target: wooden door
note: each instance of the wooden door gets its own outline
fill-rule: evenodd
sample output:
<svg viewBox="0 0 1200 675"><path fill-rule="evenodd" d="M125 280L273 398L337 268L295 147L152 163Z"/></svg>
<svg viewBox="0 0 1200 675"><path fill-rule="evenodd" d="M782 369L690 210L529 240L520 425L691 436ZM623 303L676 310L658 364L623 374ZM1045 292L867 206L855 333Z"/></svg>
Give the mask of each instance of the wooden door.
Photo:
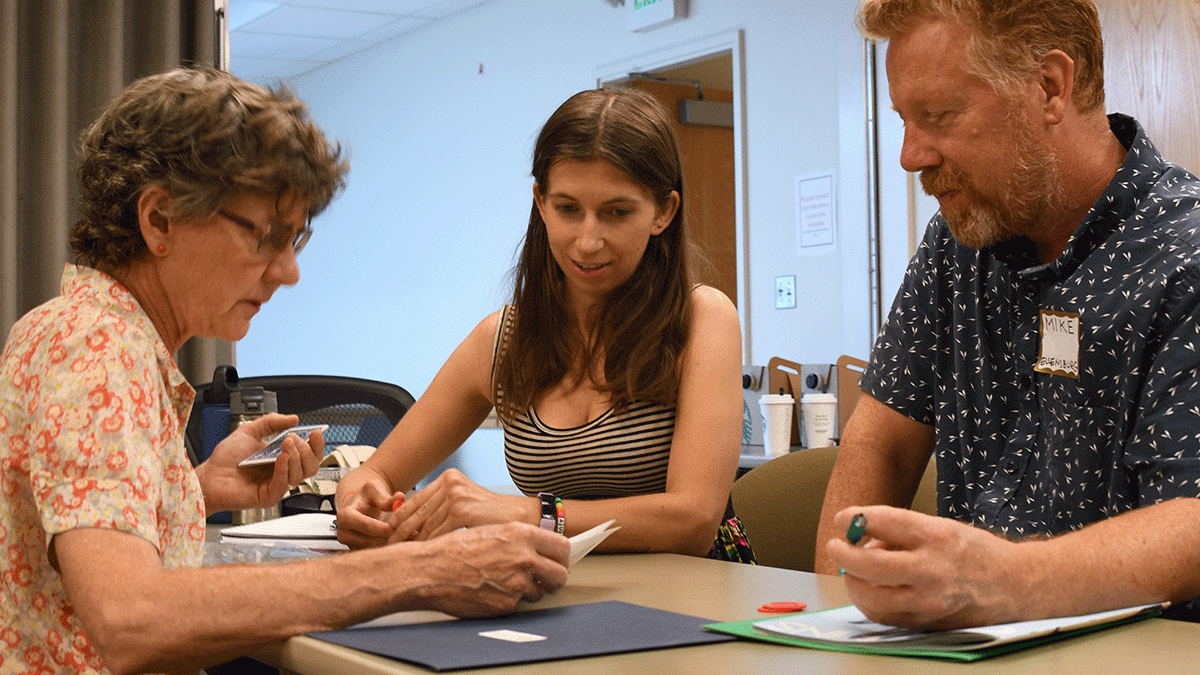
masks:
<svg viewBox="0 0 1200 675"><path fill-rule="evenodd" d="M1200 174L1200 86L1200 0L1096 0L1105 39L1105 75L1106 107L1109 112L1124 112L1137 118L1165 158Z"/></svg>
<svg viewBox="0 0 1200 675"><path fill-rule="evenodd" d="M679 123L677 111L679 100L696 99L696 87L646 80L634 80L627 84L653 94L671 112L679 142L684 180L684 195L685 215L692 238L699 244L712 268L709 274L700 269L702 281L722 290L736 305L738 301L737 284L737 261L734 163L735 159L733 129ZM733 102L732 92L704 88L704 100Z"/></svg>

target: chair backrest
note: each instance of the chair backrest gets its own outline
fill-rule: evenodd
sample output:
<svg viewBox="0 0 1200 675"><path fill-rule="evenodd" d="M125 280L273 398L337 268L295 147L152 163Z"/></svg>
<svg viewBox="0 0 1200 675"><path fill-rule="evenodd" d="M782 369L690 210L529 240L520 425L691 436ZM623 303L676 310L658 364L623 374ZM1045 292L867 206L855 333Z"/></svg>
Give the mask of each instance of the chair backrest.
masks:
<svg viewBox="0 0 1200 675"><path fill-rule="evenodd" d="M228 434L230 423L230 392L253 387L260 387L275 394L278 412L299 415L301 424L329 424L330 428L323 433L328 451L343 444L378 446L415 401L406 390L395 384L352 377L321 375L286 375L239 378L233 366L220 366L214 373L214 381L196 387L197 394L187 429L188 440L199 461L204 461L217 443Z"/></svg>
<svg viewBox="0 0 1200 675"><path fill-rule="evenodd" d="M936 458L931 458L923 475L913 499L911 509L917 511L931 515L938 515Z"/></svg>
<svg viewBox="0 0 1200 675"><path fill-rule="evenodd" d="M735 480L731 494L733 505L759 563L763 565L812 572L818 525L827 486L839 449L834 447L799 450L767 461ZM931 461L913 499L913 509L936 516L936 479L935 462Z"/></svg>
<svg viewBox="0 0 1200 675"><path fill-rule="evenodd" d="M841 438L845 425L853 412L862 391L858 383L863 369L867 366L867 362L857 358L846 355L841 355L836 362L838 401L838 437Z"/></svg>
<svg viewBox="0 0 1200 675"><path fill-rule="evenodd" d="M828 480L837 457L837 446L795 451L768 461L751 470L736 480L731 493L734 508L759 564L811 572L814 566L814 548L818 523Z"/></svg>

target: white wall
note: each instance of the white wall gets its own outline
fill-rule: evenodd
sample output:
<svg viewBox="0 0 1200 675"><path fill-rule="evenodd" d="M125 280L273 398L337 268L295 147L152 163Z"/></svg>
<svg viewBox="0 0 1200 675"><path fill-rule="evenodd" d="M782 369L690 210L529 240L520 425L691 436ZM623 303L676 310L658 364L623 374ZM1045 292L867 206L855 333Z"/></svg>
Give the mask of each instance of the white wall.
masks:
<svg viewBox="0 0 1200 675"><path fill-rule="evenodd" d="M691 0L688 19L645 33L626 32L622 10L599 0L495 0L292 81L326 131L351 149L349 188L314 225L317 231L301 259L303 282L276 294L237 349L238 369L245 376L269 373L337 373L397 382L419 397L447 356L478 321L505 301L509 292L508 274L531 208L529 165L532 143L542 122L571 93L594 86L598 67L731 30L744 30L745 58L749 312L750 362L764 364L775 355L806 362L832 362L843 352L865 357L869 346L864 171L862 43L851 22L855 0ZM826 170L836 173L839 217L836 252L814 257L796 255L794 198L796 176ZM485 484L505 481L498 431L481 429L463 448L461 462L468 475ZM799 303L796 309L774 310L774 277L796 274ZM894 287L884 290L889 304Z"/></svg>

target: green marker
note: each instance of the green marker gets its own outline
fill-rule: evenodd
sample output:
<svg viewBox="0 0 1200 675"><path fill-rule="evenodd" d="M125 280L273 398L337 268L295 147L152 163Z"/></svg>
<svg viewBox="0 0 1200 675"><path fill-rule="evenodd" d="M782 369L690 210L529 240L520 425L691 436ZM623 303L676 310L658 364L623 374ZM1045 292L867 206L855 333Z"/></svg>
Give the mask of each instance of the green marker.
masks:
<svg viewBox="0 0 1200 675"><path fill-rule="evenodd" d="M852 519L847 532L847 539L853 545L857 545L862 539L865 533L865 514L859 513Z"/></svg>
<svg viewBox="0 0 1200 675"><path fill-rule="evenodd" d="M865 534L865 514L859 513L853 517L847 531L847 539L852 545L857 546ZM846 571L838 567L839 575L844 576Z"/></svg>

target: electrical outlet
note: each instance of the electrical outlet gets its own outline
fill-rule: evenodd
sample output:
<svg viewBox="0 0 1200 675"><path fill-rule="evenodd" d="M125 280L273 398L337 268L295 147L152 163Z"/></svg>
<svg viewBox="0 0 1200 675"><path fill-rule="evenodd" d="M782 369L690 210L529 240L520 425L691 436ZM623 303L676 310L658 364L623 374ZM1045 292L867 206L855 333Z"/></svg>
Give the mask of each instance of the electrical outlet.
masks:
<svg viewBox="0 0 1200 675"><path fill-rule="evenodd" d="M776 309L796 308L795 279L794 275L776 277L776 288L775 305Z"/></svg>

